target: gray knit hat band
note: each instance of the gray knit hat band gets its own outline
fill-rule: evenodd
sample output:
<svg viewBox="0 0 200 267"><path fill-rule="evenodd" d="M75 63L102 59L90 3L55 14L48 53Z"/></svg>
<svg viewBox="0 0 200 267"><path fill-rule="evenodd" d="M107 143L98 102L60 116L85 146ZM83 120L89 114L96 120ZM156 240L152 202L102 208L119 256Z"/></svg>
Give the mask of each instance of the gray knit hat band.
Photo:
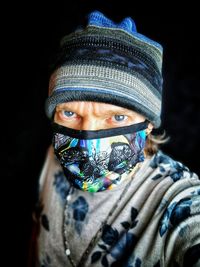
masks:
<svg viewBox="0 0 200 267"><path fill-rule="evenodd" d="M154 127L159 127L160 123L162 88L162 75L161 71L162 61L162 47L155 42L136 32L132 33L132 27L129 32L130 20L127 25L122 23L122 27L110 24L108 28L103 25L105 18L100 12L94 12L90 17L89 25L85 29L73 33L63 38L60 51L54 68L55 70L50 80L49 91L49 97L46 102L46 112L49 118L52 118L53 113L57 104L69 101L93 101L113 104L134 110L143 115L154 124Z"/></svg>
<svg viewBox="0 0 200 267"><path fill-rule="evenodd" d="M160 121L159 119L161 106L160 95L151 84L144 83L143 80L137 77L137 73L134 75L113 68L91 65L76 65L67 65L59 68L51 77L49 89L51 93L51 97L47 99L46 108L47 116L51 117L56 105L62 102L78 100L81 101L95 101L109 103L129 108L139 112L145 116L157 126ZM148 117L151 112L151 119Z"/></svg>

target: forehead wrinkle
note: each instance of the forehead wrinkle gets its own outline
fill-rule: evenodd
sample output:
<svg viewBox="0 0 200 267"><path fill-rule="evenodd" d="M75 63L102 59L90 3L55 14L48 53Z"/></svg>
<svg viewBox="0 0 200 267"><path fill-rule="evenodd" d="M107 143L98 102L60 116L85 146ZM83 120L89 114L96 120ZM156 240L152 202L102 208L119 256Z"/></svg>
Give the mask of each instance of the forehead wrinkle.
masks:
<svg viewBox="0 0 200 267"><path fill-rule="evenodd" d="M103 103L99 102L83 101L76 101L72 102L68 102L60 104L57 105L58 109L70 109L68 110L77 113L79 113L87 115L92 113L96 115L96 116L107 115L116 115L114 114L121 115L130 115L128 114L134 115L135 113L134 111L121 107L110 104Z"/></svg>

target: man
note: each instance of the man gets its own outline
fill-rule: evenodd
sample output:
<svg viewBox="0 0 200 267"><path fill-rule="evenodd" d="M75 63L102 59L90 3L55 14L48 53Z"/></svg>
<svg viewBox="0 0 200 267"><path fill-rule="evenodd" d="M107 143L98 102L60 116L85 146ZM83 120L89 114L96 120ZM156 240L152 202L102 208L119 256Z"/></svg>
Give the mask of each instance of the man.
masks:
<svg viewBox="0 0 200 267"><path fill-rule="evenodd" d="M61 48L50 79L49 94L46 104L46 113L52 121L53 137L53 146L49 148L48 155L41 174L39 185L39 230L36 240L36 255L37 266L118 266L122 267L141 266L200 266L199 256L200 238L200 182L197 176L181 163L173 160L158 149L158 144L163 140L156 140L151 134L152 129L160 126L162 87L162 48L160 44L138 33L132 18L126 18L118 25L97 11L89 14L87 27L65 36L61 43Z"/></svg>

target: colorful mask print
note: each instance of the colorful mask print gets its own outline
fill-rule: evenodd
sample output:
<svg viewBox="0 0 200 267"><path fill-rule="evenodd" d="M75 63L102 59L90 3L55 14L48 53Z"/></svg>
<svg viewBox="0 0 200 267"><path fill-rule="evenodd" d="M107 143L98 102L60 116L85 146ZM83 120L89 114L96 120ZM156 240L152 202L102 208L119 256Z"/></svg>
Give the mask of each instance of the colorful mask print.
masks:
<svg viewBox="0 0 200 267"><path fill-rule="evenodd" d="M147 127L147 121L129 126L117 128L95 131L82 131L66 128L53 122L53 128L54 132L53 137L53 144L55 153L64 171L66 178L77 188L86 191L93 192L97 192L112 188L123 181L126 176L131 172L138 162L142 162L144 159L144 149L146 138L145 128Z"/></svg>

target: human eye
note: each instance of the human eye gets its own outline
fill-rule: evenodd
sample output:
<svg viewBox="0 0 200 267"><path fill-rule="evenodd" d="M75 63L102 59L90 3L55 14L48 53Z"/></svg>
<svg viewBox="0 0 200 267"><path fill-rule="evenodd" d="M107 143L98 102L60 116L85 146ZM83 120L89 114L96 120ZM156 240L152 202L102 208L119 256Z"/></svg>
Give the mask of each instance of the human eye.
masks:
<svg viewBox="0 0 200 267"><path fill-rule="evenodd" d="M73 128L75 129L79 129L79 125L81 121L81 117L74 111L70 108L67 107L57 106L55 111L54 118L54 122L64 126L67 127Z"/></svg>
<svg viewBox="0 0 200 267"><path fill-rule="evenodd" d="M57 110L55 116L55 118L59 120L60 121L70 122L71 121L77 120L78 116L77 113L74 112L70 110L64 109L59 109L61 110Z"/></svg>
<svg viewBox="0 0 200 267"><path fill-rule="evenodd" d="M114 122L123 122L127 120L127 116L126 115L116 114L118 115L114 115L112 118Z"/></svg>
<svg viewBox="0 0 200 267"><path fill-rule="evenodd" d="M76 116L76 113L71 111L66 110L62 110L62 113L63 117L70 118L72 118Z"/></svg>
<svg viewBox="0 0 200 267"><path fill-rule="evenodd" d="M116 127L123 126L127 125L127 124L129 121L129 117L127 115L119 114L115 114L111 116L108 120L109 127Z"/></svg>

